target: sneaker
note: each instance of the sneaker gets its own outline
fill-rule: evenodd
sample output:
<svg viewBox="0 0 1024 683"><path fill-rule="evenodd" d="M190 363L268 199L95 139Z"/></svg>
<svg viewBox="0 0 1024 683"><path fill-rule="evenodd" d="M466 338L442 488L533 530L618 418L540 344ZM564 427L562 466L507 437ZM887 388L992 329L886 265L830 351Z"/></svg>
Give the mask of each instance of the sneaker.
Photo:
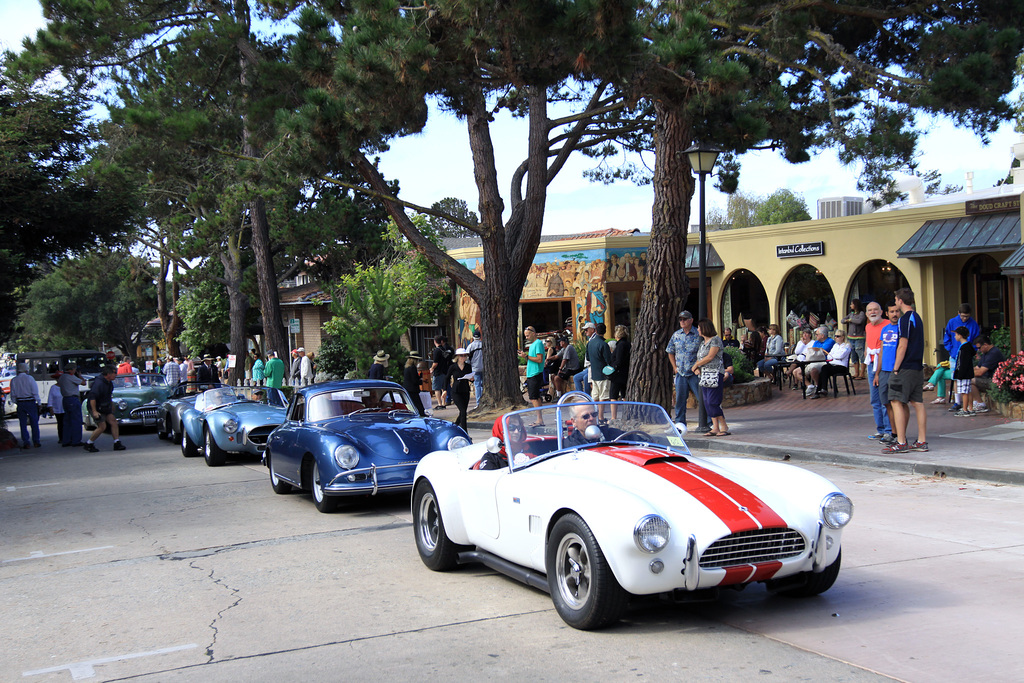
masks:
<svg viewBox="0 0 1024 683"><path fill-rule="evenodd" d="M805 396L810 396L814 394L818 388L814 385L807 385L805 392Z"/></svg>
<svg viewBox="0 0 1024 683"><path fill-rule="evenodd" d="M961 410L961 405L956 403L953 403L948 410L948 412L954 412L954 413L960 410Z"/></svg>
<svg viewBox="0 0 1024 683"><path fill-rule="evenodd" d="M881 443L886 444L890 444L894 443L896 438L894 434L888 433L883 436L880 440Z"/></svg>
<svg viewBox="0 0 1024 683"><path fill-rule="evenodd" d="M92 453L99 452L99 450L94 444L90 443L86 443L84 446L84 450Z"/></svg>
<svg viewBox="0 0 1024 683"><path fill-rule="evenodd" d="M120 441L116 441L113 446L113 450L118 451L126 450L126 446L123 445Z"/></svg>
<svg viewBox="0 0 1024 683"><path fill-rule="evenodd" d="M975 403L974 405L973 412L978 413L985 413L990 411L987 405L983 403Z"/></svg>
<svg viewBox="0 0 1024 683"><path fill-rule="evenodd" d="M954 417L972 417L976 416L976 412L969 410L959 410L954 413Z"/></svg>
<svg viewBox="0 0 1024 683"><path fill-rule="evenodd" d="M876 433L868 436L867 438L871 440L880 440L885 438L885 434L880 433Z"/></svg>
<svg viewBox="0 0 1024 683"><path fill-rule="evenodd" d="M926 452L929 450L927 442L915 441L909 448L913 451Z"/></svg>
<svg viewBox="0 0 1024 683"><path fill-rule="evenodd" d="M882 449L882 454L891 454L904 453L909 451L909 446L905 443L902 444L897 442L889 445Z"/></svg>

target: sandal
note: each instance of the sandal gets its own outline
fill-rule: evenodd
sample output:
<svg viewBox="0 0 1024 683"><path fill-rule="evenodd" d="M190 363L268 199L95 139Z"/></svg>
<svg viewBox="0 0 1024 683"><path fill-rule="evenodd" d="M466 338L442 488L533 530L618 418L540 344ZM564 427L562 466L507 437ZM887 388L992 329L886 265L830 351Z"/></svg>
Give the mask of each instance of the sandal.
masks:
<svg viewBox="0 0 1024 683"><path fill-rule="evenodd" d="M716 431L710 431L706 433L703 436L714 437L720 436L720 433Z"/></svg>
<svg viewBox="0 0 1024 683"><path fill-rule="evenodd" d="M946 398L944 397L940 397L930 402L930 403L934 405L945 404L946 402Z"/></svg>
<svg viewBox="0 0 1024 683"><path fill-rule="evenodd" d="M721 432L717 434L717 436L722 437L731 435L731 432L727 431L723 432Z"/></svg>

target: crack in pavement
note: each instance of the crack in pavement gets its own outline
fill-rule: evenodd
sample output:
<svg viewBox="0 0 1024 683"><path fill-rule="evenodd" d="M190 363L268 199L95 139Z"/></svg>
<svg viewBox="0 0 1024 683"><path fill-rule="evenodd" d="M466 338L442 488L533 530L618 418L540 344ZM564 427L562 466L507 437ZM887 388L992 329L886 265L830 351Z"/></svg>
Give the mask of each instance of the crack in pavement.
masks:
<svg viewBox="0 0 1024 683"><path fill-rule="evenodd" d="M210 622L209 627L212 631L212 638L209 644L204 650L208 658L207 663L214 663L214 648L216 644L219 633L219 628L218 623L224 616L229 611L240 604L243 599L240 589L229 586L222 579L214 577L215 570L210 568L207 578L212 580L214 584L229 591L235 598L234 602L217 612L216 616ZM205 571L203 567L198 566L195 561L189 563L190 568L200 571Z"/></svg>

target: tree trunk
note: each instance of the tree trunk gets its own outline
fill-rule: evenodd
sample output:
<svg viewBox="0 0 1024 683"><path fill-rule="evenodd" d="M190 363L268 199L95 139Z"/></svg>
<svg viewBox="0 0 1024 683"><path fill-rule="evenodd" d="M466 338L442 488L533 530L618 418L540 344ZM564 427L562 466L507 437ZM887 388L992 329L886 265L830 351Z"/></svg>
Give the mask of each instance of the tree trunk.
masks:
<svg viewBox="0 0 1024 683"><path fill-rule="evenodd" d="M692 131L682 111L656 101L656 164L653 178L654 194L651 236L647 254L648 266L633 339L626 399L657 403L667 408L672 406L673 379L671 368L664 349L676 327L678 316L689 294L689 283L685 271L685 263L690 202L694 191L694 180L688 160L682 153L692 142Z"/></svg>
<svg viewBox="0 0 1024 683"><path fill-rule="evenodd" d="M264 351L276 350L282 359L288 357L289 349L286 332L282 320L275 269L270 244L269 229L263 197L258 197L250 203L250 215L252 226L252 248L255 260L257 280L264 333Z"/></svg>
<svg viewBox="0 0 1024 683"><path fill-rule="evenodd" d="M181 327L181 321L176 308L179 296L179 288L176 275L177 271L176 266L171 273L171 302L169 307L167 300L167 285L166 278L171 265L165 254L161 253L160 257L159 276L157 282L157 313L161 326L168 357L180 357L181 353L177 337Z"/></svg>
<svg viewBox="0 0 1024 683"><path fill-rule="evenodd" d="M245 324L249 306L249 300L242 290L242 277L241 256L238 244L239 236L229 237L226 248L220 252L220 258L224 267L224 283L227 289L229 304L230 338L231 351L236 357L236 366L232 368L226 382L232 385L239 385L244 377L244 361L246 330Z"/></svg>

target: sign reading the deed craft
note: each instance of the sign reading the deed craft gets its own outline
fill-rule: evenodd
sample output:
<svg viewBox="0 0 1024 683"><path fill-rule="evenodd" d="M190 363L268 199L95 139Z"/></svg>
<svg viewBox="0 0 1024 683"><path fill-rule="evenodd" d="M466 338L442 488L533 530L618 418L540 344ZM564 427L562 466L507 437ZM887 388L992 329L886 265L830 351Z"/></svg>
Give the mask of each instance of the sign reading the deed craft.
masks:
<svg viewBox="0 0 1024 683"><path fill-rule="evenodd" d="M788 258L799 257L820 256L824 255L824 243L820 241L814 242L785 245L777 245L776 249L778 258Z"/></svg>

